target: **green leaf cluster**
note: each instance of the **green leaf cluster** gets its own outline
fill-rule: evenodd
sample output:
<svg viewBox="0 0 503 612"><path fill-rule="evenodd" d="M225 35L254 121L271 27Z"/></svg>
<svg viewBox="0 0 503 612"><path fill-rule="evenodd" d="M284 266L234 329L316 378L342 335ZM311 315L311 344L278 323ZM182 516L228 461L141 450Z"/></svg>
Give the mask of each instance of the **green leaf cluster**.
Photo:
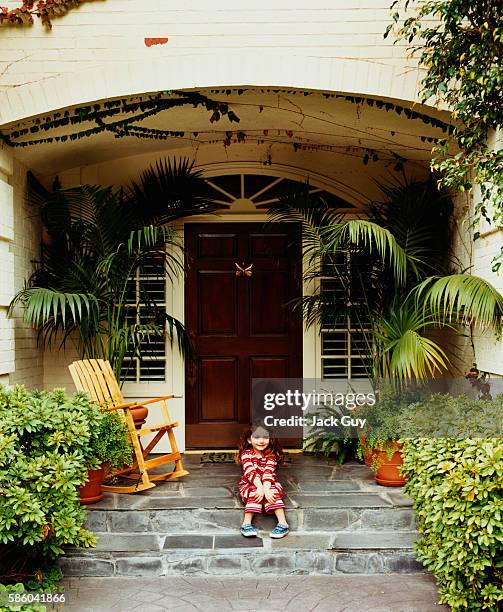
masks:
<svg viewBox="0 0 503 612"><path fill-rule="evenodd" d="M404 411L406 411L410 403L417 399L417 392L412 388L405 387L400 389L389 388L381 389L375 404L359 407L355 412L355 416L366 419L364 435L364 440L360 438L357 452L357 456L362 459L365 452L373 450L384 451L390 460L397 449L397 443L401 436L401 427ZM374 461L371 467L377 470L378 464Z"/></svg>
<svg viewBox="0 0 503 612"><path fill-rule="evenodd" d="M488 141L491 132L503 128L503 112L501 102L503 95L503 11L501 2L492 0L397 0L392 3L392 21L385 33L385 38L393 30L397 42L408 42L412 54L417 56L424 75L422 82L423 102L433 97L437 104L445 104L451 109L454 128L450 136L439 141L433 148L432 168L441 172L441 185L463 192L468 191L476 184L480 187L481 197L475 208L474 226L482 216L494 221L496 227L501 227L503 219L503 149ZM496 261L494 268L498 270L502 261Z"/></svg>
<svg viewBox="0 0 503 612"><path fill-rule="evenodd" d="M481 399L437 393L408 405L401 413L400 432L402 436L404 464L402 471L408 479L405 491L413 499L422 536L417 545L418 558L436 575L442 603L448 604L453 611L501 610L503 596L503 394L491 399Z"/></svg>
<svg viewBox="0 0 503 612"><path fill-rule="evenodd" d="M436 393L410 403L401 412L397 431L400 438L490 438L503 436L503 395L499 395L492 399L478 399L464 395L454 395L447 393Z"/></svg>
<svg viewBox="0 0 503 612"><path fill-rule="evenodd" d="M0 612L46 612L46 606L41 604L19 605L12 605L6 606L0 605ZM7 585L0 584L0 597L7 597L8 593L13 595L25 593L27 589L23 583L15 583L17 584Z"/></svg>
<svg viewBox="0 0 503 612"><path fill-rule="evenodd" d="M402 471L408 478L405 491L413 500L422 537L416 545L418 557L437 579L441 603L447 604L455 611L501 610L503 593L503 438L463 438L419 438L406 440L403 447L404 465Z"/></svg>
<svg viewBox="0 0 503 612"><path fill-rule="evenodd" d="M30 392L20 385L9 389L0 386L0 542L3 552L0 556L0 575L5 581L32 579L39 569L45 570L53 560L63 553L63 545L94 546L95 537L83 527L86 512L79 502L79 488L86 481L88 468L97 468L104 460L117 467L131 462L131 449L125 425L116 413L104 412L82 392L68 397L62 389Z"/></svg>

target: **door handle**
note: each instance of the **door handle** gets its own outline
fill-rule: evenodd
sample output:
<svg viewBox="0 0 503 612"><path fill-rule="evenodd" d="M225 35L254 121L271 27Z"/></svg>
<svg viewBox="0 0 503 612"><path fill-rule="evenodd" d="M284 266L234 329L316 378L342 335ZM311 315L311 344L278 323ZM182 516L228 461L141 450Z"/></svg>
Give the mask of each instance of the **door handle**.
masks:
<svg viewBox="0 0 503 612"><path fill-rule="evenodd" d="M236 269L234 274L238 277L242 276L251 277L253 273L252 270L253 266L253 262L247 267L246 268L244 262L243 262L241 267L236 261L235 263Z"/></svg>

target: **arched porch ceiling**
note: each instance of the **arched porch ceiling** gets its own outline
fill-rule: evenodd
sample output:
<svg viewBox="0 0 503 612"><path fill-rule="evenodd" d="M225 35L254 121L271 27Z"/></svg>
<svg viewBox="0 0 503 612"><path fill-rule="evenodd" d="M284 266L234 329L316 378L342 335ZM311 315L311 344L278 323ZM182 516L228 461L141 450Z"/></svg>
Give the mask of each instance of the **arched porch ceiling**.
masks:
<svg viewBox="0 0 503 612"><path fill-rule="evenodd" d="M239 122L231 122L225 114L219 121L210 122L211 110L186 106L165 110L136 124L143 127L184 132L183 136L171 137L163 140L138 138L130 136L117 138L108 131L80 139L15 148L16 157L41 177L49 177L71 169L107 164L130 158L138 159L137 170L141 170L148 158L181 154L193 157L198 165L208 167L213 163L260 163L266 166L277 164L315 169L321 155L326 164L344 165L368 173L379 167L378 175L406 165L413 172L427 168L430 160L432 140L446 135L437 122L448 122L448 113L404 102L301 90L257 87L237 89L226 88L197 90L215 101L224 103L239 117ZM36 124L32 118L10 126L2 131L8 135L22 127L29 128ZM59 129L50 135L62 135L88 128L87 123ZM50 134L42 132L29 133L20 140L42 138Z"/></svg>

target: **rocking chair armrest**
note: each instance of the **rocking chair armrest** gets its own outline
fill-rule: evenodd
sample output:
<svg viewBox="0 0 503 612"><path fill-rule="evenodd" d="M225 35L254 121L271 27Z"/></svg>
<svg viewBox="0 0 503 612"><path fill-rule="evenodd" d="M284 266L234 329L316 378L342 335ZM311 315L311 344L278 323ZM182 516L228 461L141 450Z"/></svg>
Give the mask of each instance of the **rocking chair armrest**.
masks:
<svg viewBox="0 0 503 612"><path fill-rule="evenodd" d="M124 403L113 406L109 406L105 407L106 410L110 410L112 411L121 409L125 409L129 410L134 408L141 407L145 405L154 403L170 399L176 398L180 398L183 396L167 395L169 396L164 396L144 401L139 401Z"/></svg>
<svg viewBox="0 0 503 612"><path fill-rule="evenodd" d="M138 406L138 402L130 402L128 403L124 403L116 405L107 406L103 407L104 410L113 411L121 409L129 409Z"/></svg>
<svg viewBox="0 0 503 612"><path fill-rule="evenodd" d="M182 396L170 395L166 395L168 396L164 396L151 399L145 401L141 401L135 402L135 403L132 407L148 405L149 404L155 403L166 400L183 397Z"/></svg>

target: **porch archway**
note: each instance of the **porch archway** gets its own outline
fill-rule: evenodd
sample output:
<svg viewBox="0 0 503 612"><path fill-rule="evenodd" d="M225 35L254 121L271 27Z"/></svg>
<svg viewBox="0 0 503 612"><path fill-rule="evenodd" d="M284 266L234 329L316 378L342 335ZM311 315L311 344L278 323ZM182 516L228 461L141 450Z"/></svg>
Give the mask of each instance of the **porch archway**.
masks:
<svg viewBox="0 0 503 612"><path fill-rule="evenodd" d="M72 74L62 74L8 90L0 94L0 125L7 125L13 122L61 109L102 100L167 90L196 89L214 87L266 86L308 90L338 92L382 98L389 98L416 104L420 102L418 91L418 75L416 71L404 71L403 67L376 63L365 60L260 54L228 53L216 55L201 54L167 58L149 63L141 62L130 62L114 68L113 78L110 78L109 69L106 65Z"/></svg>

